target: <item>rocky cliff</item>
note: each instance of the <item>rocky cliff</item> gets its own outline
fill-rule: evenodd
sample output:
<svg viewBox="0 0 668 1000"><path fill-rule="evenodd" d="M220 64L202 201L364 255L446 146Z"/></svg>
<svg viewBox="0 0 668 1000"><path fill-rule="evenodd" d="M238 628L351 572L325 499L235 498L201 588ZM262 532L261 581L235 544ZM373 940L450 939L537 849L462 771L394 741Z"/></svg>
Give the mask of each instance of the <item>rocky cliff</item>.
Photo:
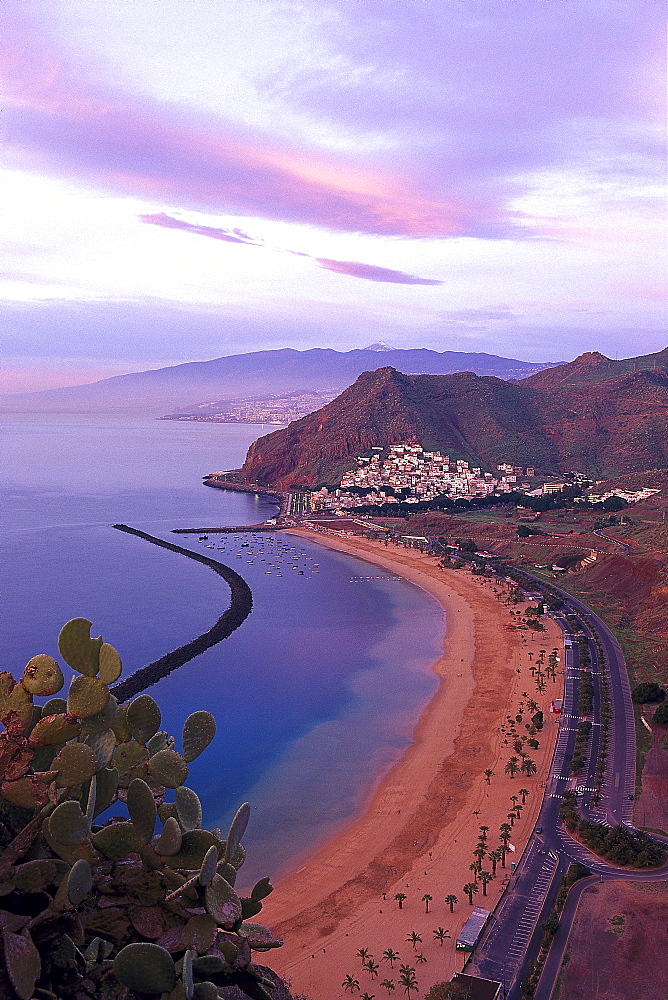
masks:
<svg viewBox="0 0 668 1000"><path fill-rule="evenodd" d="M405 375L388 366L365 374L325 407L253 443L243 468L249 480L284 488L338 482L343 471L353 465L356 456L375 445L413 441L488 469L505 460L553 474L577 469L600 478L668 466L668 368L662 363L614 374L614 363L600 355L586 355L562 368L570 370L555 378L558 368L515 383L467 372L450 375ZM547 387L540 384L540 378L553 380Z"/></svg>

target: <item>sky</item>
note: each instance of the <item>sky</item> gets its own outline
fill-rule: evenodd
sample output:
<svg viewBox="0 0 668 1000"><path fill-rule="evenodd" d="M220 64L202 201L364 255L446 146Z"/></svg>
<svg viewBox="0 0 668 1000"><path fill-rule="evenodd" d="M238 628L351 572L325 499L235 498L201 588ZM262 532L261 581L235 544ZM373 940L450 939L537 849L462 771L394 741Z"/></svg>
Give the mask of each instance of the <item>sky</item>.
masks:
<svg viewBox="0 0 668 1000"><path fill-rule="evenodd" d="M0 392L89 382L109 375L257 350L322 347L348 350L381 340L393 347L486 352L535 361L567 360L588 349L623 358L666 346L665 7L660 0L61 0L2 0L3 131L0 294L2 298Z"/></svg>

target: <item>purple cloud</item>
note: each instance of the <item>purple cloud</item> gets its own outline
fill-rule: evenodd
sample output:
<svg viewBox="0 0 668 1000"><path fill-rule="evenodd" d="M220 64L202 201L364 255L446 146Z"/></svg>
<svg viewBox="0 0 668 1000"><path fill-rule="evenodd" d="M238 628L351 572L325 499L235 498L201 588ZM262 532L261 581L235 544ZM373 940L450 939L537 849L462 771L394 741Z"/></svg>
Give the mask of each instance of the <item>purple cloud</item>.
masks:
<svg viewBox="0 0 668 1000"><path fill-rule="evenodd" d="M140 215L139 218L142 222L166 228L183 230L195 234L223 241L257 246L261 244L255 241L240 229L230 230L193 224L171 217L164 213Z"/></svg>
<svg viewBox="0 0 668 1000"><path fill-rule="evenodd" d="M374 281L415 285L440 285L444 282L439 280L422 278L410 275L400 271L390 269L358 262L340 261L322 258L314 258L320 267L335 272L355 277Z"/></svg>
<svg viewBox="0 0 668 1000"><path fill-rule="evenodd" d="M358 262L339 261L323 258L315 258L308 254L292 250L285 251L296 256L305 257L313 260L322 268L351 276L369 280L394 283L428 285L441 285L441 280L420 278L398 271ZM193 234L234 243L257 246L264 245L254 240L240 229L231 230L188 223L170 216L165 213L139 215L141 222L166 228L182 230Z"/></svg>

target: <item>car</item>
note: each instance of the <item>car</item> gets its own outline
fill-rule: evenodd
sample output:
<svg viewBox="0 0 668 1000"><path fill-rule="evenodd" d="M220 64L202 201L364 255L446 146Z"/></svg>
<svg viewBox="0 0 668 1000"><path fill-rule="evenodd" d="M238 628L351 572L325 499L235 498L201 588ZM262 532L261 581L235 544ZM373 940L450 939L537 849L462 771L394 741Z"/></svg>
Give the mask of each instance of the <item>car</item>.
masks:
<svg viewBox="0 0 668 1000"><path fill-rule="evenodd" d="M543 830L543 829L542 825L540 825L535 828L536 835L537 834L542 834Z"/></svg>

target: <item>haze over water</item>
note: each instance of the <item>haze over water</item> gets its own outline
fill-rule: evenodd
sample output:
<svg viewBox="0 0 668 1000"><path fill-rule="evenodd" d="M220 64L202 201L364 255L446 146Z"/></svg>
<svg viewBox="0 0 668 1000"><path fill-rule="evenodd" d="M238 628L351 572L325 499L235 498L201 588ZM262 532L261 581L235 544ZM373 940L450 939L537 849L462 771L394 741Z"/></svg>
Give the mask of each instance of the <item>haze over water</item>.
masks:
<svg viewBox="0 0 668 1000"><path fill-rule="evenodd" d="M226 552L201 550L240 571L253 590L254 612L231 637L148 689L163 709L163 727L178 738L188 712L206 707L215 714L219 730L211 747L192 765L188 783L202 798L206 826L226 825L238 804L248 798L254 812L247 837L247 880L279 870L346 822L366 799L379 776L409 744L413 723L437 686L428 666L440 653L444 628L442 612L434 600L411 584L384 579L351 583L351 577L389 576L369 564L281 534L282 545L294 546L297 569L269 564L268 543L253 542L252 566L242 545L249 535L227 536ZM1 565L0 668L19 676L26 661L38 651L57 655L56 638L63 622L80 615L120 651L126 675L208 629L230 603L227 585L206 567L110 528L121 521L198 549L197 536L173 536L171 528L258 523L276 509L254 497L204 488L203 474L240 465L249 443L262 432L261 426L197 424L139 419L19 416L7 418L0 439L0 557Z"/></svg>

